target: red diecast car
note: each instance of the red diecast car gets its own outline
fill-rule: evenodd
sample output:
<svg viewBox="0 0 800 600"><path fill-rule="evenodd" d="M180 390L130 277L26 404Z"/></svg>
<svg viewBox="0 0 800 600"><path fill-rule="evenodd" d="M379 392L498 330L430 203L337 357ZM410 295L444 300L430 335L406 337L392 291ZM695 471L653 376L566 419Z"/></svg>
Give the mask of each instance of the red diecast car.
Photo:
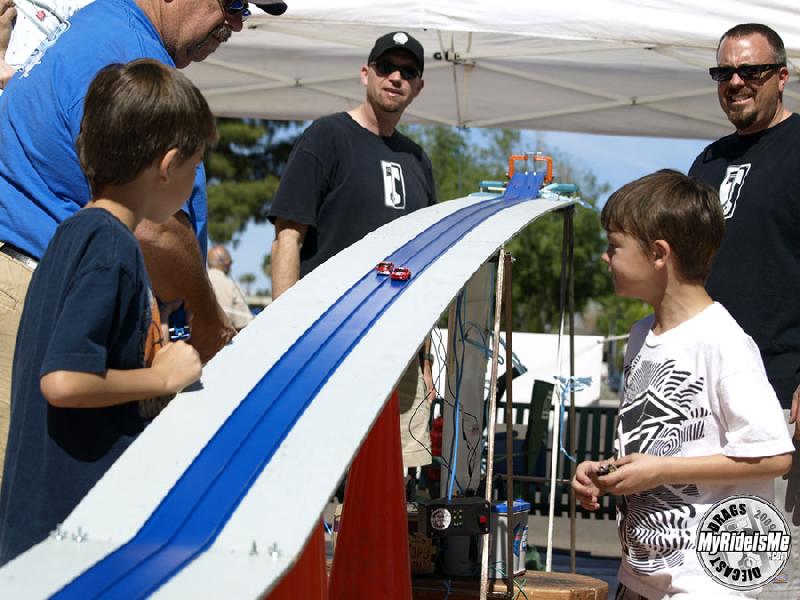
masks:
<svg viewBox="0 0 800 600"><path fill-rule="evenodd" d="M410 270L406 267L397 267L392 271L390 276L392 280L402 281L406 281L410 279L412 274Z"/></svg>
<svg viewBox="0 0 800 600"><path fill-rule="evenodd" d="M394 263L387 261L382 261L377 264L376 270L379 275L383 275L387 276L391 274L394 268Z"/></svg>

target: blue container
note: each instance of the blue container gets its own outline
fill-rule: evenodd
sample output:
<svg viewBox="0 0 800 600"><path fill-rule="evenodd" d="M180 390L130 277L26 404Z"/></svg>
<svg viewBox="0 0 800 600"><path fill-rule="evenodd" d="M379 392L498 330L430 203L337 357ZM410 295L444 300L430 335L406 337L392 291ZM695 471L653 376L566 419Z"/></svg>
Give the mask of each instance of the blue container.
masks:
<svg viewBox="0 0 800 600"><path fill-rule="evenodd" d="M489 547L489 578L500 579L505 578L506 568L507 535L509 530L508 506L506 501L492 504L491 511ZM520 499L513 501L511 519L511 530L513 534L513 558L512 563L514 575L524 574L526 570L527 540L528 532L528 516L531 506L529 502Z"/></svg>

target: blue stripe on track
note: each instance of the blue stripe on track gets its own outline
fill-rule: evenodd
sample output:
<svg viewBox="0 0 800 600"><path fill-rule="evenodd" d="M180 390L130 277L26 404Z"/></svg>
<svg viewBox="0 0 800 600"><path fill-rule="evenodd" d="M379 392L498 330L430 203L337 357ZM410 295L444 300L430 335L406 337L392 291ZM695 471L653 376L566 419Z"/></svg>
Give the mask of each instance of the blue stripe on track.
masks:
<svg viewBox="0 0 800 600"><path fill-rule="evenodd" d="M141 598L151 594L212 544L242 499L304 411L339 365L382 314L409 285L380 276L371 270L342 295L287 351L262 378L221 426L163 499L139 531L131 540L84 572L54 595L58 600L96 598ZM415 278L472 229L497 212L537 196L542 177L515 175L504 196L465 207L441 219L384 259L408 267Z"/></svg>

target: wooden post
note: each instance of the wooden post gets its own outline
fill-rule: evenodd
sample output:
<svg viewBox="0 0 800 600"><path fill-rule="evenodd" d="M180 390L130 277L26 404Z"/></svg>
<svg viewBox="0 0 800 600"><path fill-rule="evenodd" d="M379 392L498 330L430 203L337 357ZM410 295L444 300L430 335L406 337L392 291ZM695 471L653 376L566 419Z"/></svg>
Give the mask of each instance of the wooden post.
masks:
<svg viewBox="0 0 800 600"><path fill-rule="evenodd" d="M569 331L570 347L570 404L569 408L570 454L577 459L576 454L577 435L576 430L575 401L575 326L574 322L575 314L575 287L574 264L574 221L575 209L574 205L566 209L564 215L567 238L568 290ZM574 492L570 484L569 488L570 540L570 556L571 572L576 574L576 501ZM576 464L570 461L570 482L575 475Z"/></svg>
<svg viewBox="0 0 800 600"><path fill-rule="evenodd" d="M486 472L485 499L491 506L492 500L492 487L496 414L496 388L499 352L499 338L504 272L504 247L501 247L498 257L498 263L495 296L495 313L493 331L493 338L494 342L492 352L489 398L488 421L487 459ZM482 535L480 594L480 600L486 600L488 588L488 559L489 533Z"/></svg>
<svg viewBox="0 0 800 600"><path fill-rule="evenodd" d="M512 406L513 399L512 390L513 376L512 361L513 357L512 348L512 332L513 328L512 307L512 256L508 253L504 253L504 262L505 278L504 282L505 292L506 355L506 409L505 413L506 429L506 451L507 477L506 481L507 493L506 560L506 571L507 593L513 598L514 582L514 573L513 548L514 538L512 525L514 496L513 487L514 483L513 462L513 429Z"/></svg>

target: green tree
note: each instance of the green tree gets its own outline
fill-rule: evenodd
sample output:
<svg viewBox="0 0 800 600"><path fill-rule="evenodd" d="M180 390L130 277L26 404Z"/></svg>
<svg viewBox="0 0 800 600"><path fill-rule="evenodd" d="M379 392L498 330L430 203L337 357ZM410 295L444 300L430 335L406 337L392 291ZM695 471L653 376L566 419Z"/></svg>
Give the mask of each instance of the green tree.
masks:
<svg viewBox="0 0 800 600"><path fill-rule="evenodd" d="M219 142L206 153L205 164L208 182L209 238L215 243L237 242L236 235L242 232L250 220L264 222L279 181L278 177L283 170L294 140L299 130L296 123L218 118L217 122L219 134Z"/></svg>
<svg viewBox="0 0 800 600"><path fill-rule="evenodd" d="M562 247L564 219L561 214L547 214L525 229L508 244L507 249L517 258L513 270L513 296L515 327L525 331L558 331L561 307L561 294L560 285L563 256ZM606 186L598 184L596 178L590 174L579 172L566 162L561 162L556 180L578 184L582 201L585 205L576 208L573 222L574 242L575 298L576 311L581 312L590 299L608 295L611 291L611 281L600 258L605 248L606 243L596 208L599 197L606 191Z"/></svg>
<svg viewBox="0 0 800 600"><path fill-rule="evenodd" d="M243 273L239 278L239 282L243 285L244 289L246 295L251 295L251 289L253 284L256 280L255 274L251 273Z"/></svg>

